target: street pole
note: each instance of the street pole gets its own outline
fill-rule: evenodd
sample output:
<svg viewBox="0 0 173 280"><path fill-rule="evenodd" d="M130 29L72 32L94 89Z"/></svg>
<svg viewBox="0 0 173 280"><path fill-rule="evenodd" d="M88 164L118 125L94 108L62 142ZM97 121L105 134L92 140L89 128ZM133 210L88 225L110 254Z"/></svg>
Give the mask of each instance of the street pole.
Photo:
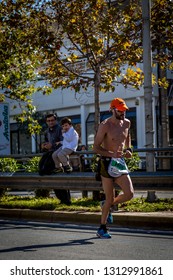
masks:
<svg viewBox="0 0 173 280"><path fill-rule="evenodd" d="M143 58L144 80L144 90L145 122L145 126L146 144L146 148L154 148L154 136L153 109L154 111L153 104L153 100L152 79L152 53L151 46L150 25L150 21L151 17L150 15L151 5L151 1L149 0L142 0L142 9L143 31ZM152 153L146 153L146 171L151 172L155 171L155 161L154 154Z"/></svg>

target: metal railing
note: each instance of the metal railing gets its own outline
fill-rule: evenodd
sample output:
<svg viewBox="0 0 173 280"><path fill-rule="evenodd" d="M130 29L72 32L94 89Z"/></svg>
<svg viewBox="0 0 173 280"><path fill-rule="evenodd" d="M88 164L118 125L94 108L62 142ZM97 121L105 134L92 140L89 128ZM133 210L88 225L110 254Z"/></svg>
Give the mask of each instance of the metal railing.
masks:
<svg viewBox="0 0 173 280"><path fill-rule="evenodd" d="M80 168L80 171L69 174L61 174L45 176L40 176L36 174L22 172L22 173L17 172L13 174L1 174L0 179L0 188L21 189L35 189L39 188L46 189L66 189L84 191L96 191L102 189L100 181L96 181L95 177L95 173L91 172L83 172ZM168 191L173 191L173 171L162 170L162 171L153 172L137 171L130 174L135 190L155 191L159 190ZM170 153L163 156L169 159L172 159L173 148L157 149L135 149L134 152L151 152L157 154L154 156L158 157L158 153L163 152ZM91 151L85 151L83 152L76 152L71 156L79 159L79 164L83 164L81 162L87 154L86 158L92 160L93 156L95 153ZM25 155L20 155L0 156L1 157L9 157L24 161L36 156L40 156L43 154L27 154Z"/></svg>
<svg viewBox="0 0 173 280"><path fill-rule="evenodd" d="M16 173L12 175L8 174L0 177L0 188L20 189L25 190L30 190L39 188L46 189L65 189L83 191L96 191L102 189L100 181L96 181L94 172L76 172L69 174L61 174L45 176L39 176L38 174L26 173L22 173L20 174ZM173 191L173 174L170 172L132 172L130 175L135 190L154 191L160 190L167 191Z"/></svg>
<svg viewBox="0 0 173 280"><path fill-rule="evenodd" d="M153 153L154 155L155 160L156 164L156 170L161 170L166 169L173 170L173 147L168 147L166 148L138 148L134 149L134 152L138 153L140 159L142 163L143 163L141 168L139 169L145 169L146 153ZM94 154L95 156L95 152L91 151L76 151L69 157L72 159L78 159L79 161L79 165L80 171L83 171L82 162L86 159L91 162L93 159ZM0 155L0 158L13 158L20 162L21 161L27 161L31 158L36 157L34 156L41 157L43 153L38 153L36 154L32 153L30 154L18 154L4 155Z"/></svg>

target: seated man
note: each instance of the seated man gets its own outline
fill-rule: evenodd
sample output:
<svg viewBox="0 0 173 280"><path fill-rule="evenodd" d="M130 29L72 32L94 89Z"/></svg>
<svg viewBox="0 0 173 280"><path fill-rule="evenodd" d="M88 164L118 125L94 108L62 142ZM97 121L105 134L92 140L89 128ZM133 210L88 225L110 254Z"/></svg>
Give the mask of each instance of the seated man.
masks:
<svg viewBox="0 0 173 280"><path fill-rule="evenodd" d="M60 144L63 139L62 134L61 127L58 123L57 119L57 115L53 113L51 113L47 115L45 121L46 119L47 128L45 132L44 143L42 143L41 147L43 152L44 152L39 164L39 173L40 175L53 174L55 166L53 160L51 160L52 158L52 153L56 150L62 145ZM60 201L62 203L69 205L71 204L71 200L70 191L68 190L58 189L54 189L55 194L56 196Z"/></svg>

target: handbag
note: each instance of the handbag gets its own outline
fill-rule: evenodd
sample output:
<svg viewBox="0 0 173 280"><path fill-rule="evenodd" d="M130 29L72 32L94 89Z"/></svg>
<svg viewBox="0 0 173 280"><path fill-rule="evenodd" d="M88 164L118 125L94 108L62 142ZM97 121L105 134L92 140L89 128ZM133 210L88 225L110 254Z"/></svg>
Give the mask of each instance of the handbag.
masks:
<svg viewBox="0 0 173 280"><path fill-rule="evenodd" d="M108 172L110 176L114 177L118 177L125 174L129 174L129 171L125 161L124 158L111 158L110 164L109 164L108 168Z"/></svg>

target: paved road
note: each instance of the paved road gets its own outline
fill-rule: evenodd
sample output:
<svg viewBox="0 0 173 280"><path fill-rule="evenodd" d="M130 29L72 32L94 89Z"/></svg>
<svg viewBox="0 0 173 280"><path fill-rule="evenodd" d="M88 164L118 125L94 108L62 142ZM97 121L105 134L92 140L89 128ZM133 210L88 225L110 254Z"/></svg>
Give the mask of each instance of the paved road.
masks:
<svg viewBox="0 0 173 280"><path fill-rule="evenodd" d="M173 259L173 252L172 248L173 240L173 231L162 231L138 229L118 228L112 228L111 230L112 238L108 240L97 238L95 234L97 227L95 226L80 225L60 223L53 224L33 222L25 222L10 220L6 220L0 219L0 260L98 260L169 260Z"/></svg>

